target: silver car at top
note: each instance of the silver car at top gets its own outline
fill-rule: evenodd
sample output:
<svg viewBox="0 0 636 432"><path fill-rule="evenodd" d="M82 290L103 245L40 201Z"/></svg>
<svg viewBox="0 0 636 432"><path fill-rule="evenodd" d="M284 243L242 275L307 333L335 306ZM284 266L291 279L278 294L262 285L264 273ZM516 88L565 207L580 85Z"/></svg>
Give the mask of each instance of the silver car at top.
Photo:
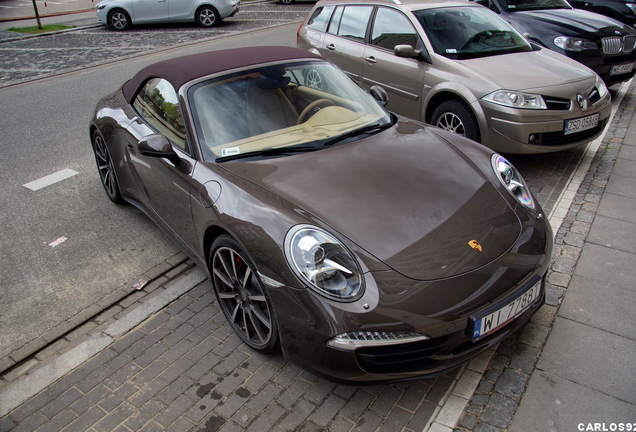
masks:
<svg viewBox="0 0 636 432"><path fill-rule="evenodd" d="M469 2L428 0L327 0L318 2L298 30L298 46L322 56L340 66L357 82L367 89L382 87L388 97L388 109L404 116L420 120L471 138L501 153L544 153L572 148L588 143L602 133L611 112L611 97L604 83L592 70L562 55L532 44L498 16L486 8ZM329 85L314 76L315 85Z"/></svg>
<svg viewBox="0 0 636 432"><path fill-rule="evenodd" d="M102 0L95 5L96 13L98 22L108 25L117 30L124 30L133 25L155 23L182 22L195 22L204 27L212 27L216 25L223 19L235 15L239 10L240 0Z"/></svg>

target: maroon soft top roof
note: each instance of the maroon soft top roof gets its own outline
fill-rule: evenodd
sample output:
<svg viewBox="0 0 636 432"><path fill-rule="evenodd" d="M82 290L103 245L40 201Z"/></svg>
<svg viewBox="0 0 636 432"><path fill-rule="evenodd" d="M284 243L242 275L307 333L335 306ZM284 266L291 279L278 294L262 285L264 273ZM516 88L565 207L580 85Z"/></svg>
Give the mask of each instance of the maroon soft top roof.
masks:
<svg viewBox="0 0 636 432"><path fill-rule="evenodd" d="M276 61L306 58L314 58L319 59L320 57L308 52L295 48L272 46L268 47L252 47L208 52L175 58L149 65L138 72L123 86L122 91L129 104L141 86L150 78L163 78L170 82L177 91L184 84L194 79L227 70Z"/></svg>

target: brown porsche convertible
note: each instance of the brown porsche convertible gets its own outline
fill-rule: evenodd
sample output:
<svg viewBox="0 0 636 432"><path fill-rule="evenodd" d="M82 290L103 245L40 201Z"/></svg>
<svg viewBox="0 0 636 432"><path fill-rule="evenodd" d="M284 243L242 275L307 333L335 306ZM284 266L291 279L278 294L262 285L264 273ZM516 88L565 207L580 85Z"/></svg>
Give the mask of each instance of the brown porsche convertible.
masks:
<svg viewBox="0 0 636 432"><path fill-rule="evenodd" d="M133 203L158 224L196 263L208 270L219 304L234 332L251 348L268 353L282 350L284 356L334 379L352 382L372 382L415 378L438 374L457 366L502 340L529 319L544 301L544 280L552 249L552 234L541 209L518 172L505 158L466 138L390 114L332 63L295 48L258 47L206 53L164 61L144 68L119 90L99 101L90 125L91 141L102 183L111 201Z"/></svg>

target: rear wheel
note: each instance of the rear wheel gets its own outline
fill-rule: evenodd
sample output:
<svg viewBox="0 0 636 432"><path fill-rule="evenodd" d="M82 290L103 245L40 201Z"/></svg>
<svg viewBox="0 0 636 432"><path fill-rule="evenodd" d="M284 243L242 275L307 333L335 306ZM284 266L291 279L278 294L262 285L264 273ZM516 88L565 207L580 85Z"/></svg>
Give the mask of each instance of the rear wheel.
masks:
<svg viewBox="0 0 636 432"><path fill-rule="evenodd" d="M479 126L475 117L471 110L463 103L455 100L451 100L442 103L434 110L431 121L432 124L445 130L461 135L479 142L480 138Z"/></svg>
<svg viewBox="0 0 636 432"><path fill-rule="evenodd" d="M196 12L195 19L198 24L203 27L212 27L218 24L219 18L218 13L213 7L209 6L201 6Z"/></svg>
<svg viewBox="0 0 636 432"><path fill-rule="evenodd" d="M127 12L121 9L115 9L108 14L107 20L109 25L116 30L124 30L130 27L131 23L131 19Z"/></svg>
<svg viewBox="0 0 636 432"><path fill-rule="evenodd" d="M123 201L115 174L114 167L111 157L105 142L99 131L95 130L93 134L92 143L97 166L101 182L108 197L112 201L116 203L123 203Z"/></svg>
<svg viewBox="0 0 636 432"><path fill-rule="evenodd" d="M232 329L244 342L253 349L264 353L271 353L279 350L278 329L269 297L259 279L254 266L238 242L228 235L221 235L212 245L209 262L210 273L212 282L219 305Z"/></svg>

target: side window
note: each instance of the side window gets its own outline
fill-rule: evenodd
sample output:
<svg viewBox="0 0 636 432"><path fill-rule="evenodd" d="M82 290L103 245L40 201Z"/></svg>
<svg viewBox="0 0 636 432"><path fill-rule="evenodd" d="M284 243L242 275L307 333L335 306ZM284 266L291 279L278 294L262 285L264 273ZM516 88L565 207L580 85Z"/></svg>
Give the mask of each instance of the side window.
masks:
<svg viewBox="0 0 636 432"><path fill-rule="evenodd" d="M336 10L330 24L329 23L328 32L329 33L337 35L340 24L344 10L344 6L337 6Z"/></svg>
<svg viewBox="0 0 636 432"><path fill-rule="evenodd" d="M176 92L170 83L163 79L157 78L153 78L146 82L146 83L133 102L133 106L144 120L154 129L159 133L164 135L176 146L185 151L186 149L185 130Z"/></svg>
<svg viewBox="0 0 636 432"><path fill-rule="evenodd" d="M339 10L337 10L331 25L329 28L329 32L343 37L362 42L364 41L368 22L374 6L346 6L340 17L338 14ZM335 26L337 23L337 31ZM338 23L335 22L337 19Z"/></svg>
<svg viewBox="0 0 636 432"><path fill-rule="evenodd" d="M373 27L372 38L371 43L379 47L387 49L392 51L396 45L407 44L413 47L417 47L418 36L410 21L400 12L396 10L388 8L380 7L377 11Z"/></svg>
<svg viewBox="0 0 636 432"><path fill-rule="evenodd" d="M327 25L332 14L335 6L327 6L325 7L320 7L315 10L309 19L307 23L307 27L322 32L326 31Z"/></svg>

